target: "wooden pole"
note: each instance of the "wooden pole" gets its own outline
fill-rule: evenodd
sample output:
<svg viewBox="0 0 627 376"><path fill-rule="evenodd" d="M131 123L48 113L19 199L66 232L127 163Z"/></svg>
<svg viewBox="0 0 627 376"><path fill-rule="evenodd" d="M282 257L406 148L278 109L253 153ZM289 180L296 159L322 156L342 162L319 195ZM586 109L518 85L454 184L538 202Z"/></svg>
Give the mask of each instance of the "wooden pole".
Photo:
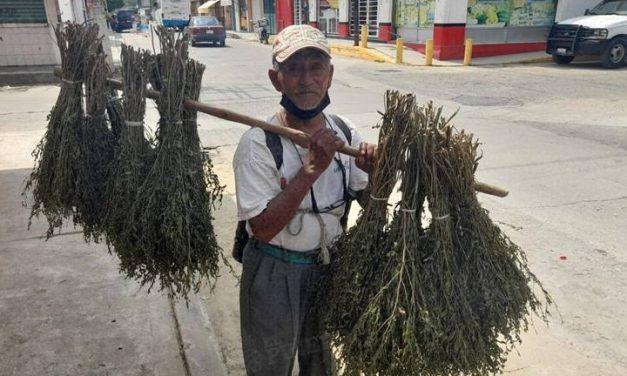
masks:
<svg viewBox="0 0 627 376"><path fill-rule="evenodd" d="M184 100L184 106L188 109L190 109L217 117L222 119L260 128L273 133L287 137L302 147L308 147L309 143L309 136L305 133L292 128L276 125L245 115L237 113L233 111L208 105L197 101L189 100ZM475 182L475 190L479 192L501 197L507 196L509 192L498 187L479 182ZM343 154L355 157L359 156L359 150L346 145L338 151ZM123 86L121 81L110 78L106 79L113 89L122 90ZM150 89L146 91L146 97L155 100L159 98L160 92ZM61 77L61 69L55 68L54 73L56 76Z"/></svg>

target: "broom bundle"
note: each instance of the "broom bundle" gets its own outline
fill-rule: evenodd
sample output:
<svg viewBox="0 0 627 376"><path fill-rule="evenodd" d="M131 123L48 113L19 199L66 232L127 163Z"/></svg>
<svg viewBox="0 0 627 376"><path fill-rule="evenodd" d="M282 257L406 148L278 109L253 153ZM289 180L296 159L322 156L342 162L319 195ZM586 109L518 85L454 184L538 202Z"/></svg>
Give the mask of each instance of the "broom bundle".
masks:
<svg viewBox="0 0 627 376"><path fill-rule="evenodd" d="M160 118L154 162L138 191L131 212L134 222L134 233L139 234L135 251L141 253L141 262L133 266L135 272L134 276L140 279L142 284L152 285L158 280L161 288L172 287L172 294L186 297L191 288L197 291L203 278L210 278L213 285L218 274L218 264L221 254L211 222L211 207L214 201L220 198L221 186L215 185L208 187L209 182L218 182L213 173L207 174L208 166L203 164L196 124L196 113L184 110L183 103L185 99L197 100L204 67L199 63L188 60L186 38L176 39L173 33L161 28L158 32L162 51L158 58L158 80L161 84L160 96L157 102Z"/></svg>
<svg viewBox="0 0 627 376"><path fill-rule="evenodd" d="M78 163L82 163L85 180L82 187L79 191L80 197L77 203L75 217L75 223L79 223L82 227L85 238L99 241L104 231L104 219L107 208L107 201L105 197L105 192L116 145L115 135L107 125L106 109L109 99L107 79L110 73L101 44L98 53L89 57L87 67L88 71L85 75L85 91L86 113L82 129L82 151L83 159Z"/></svg>
<svg viewBox="0 0 627 376"><path fill-rule="evenodd" d="M99 44L97 25L84 26L73 23L68 23L55 30L62 63L62 84L57 100L48 117L48 126L45 134L33 152L35 166L26 182L24 196L31 190L32 204L30 219L43 214L48 222L47 237L53 236L55 230L61 227L66 219L73 216L74 224L78 224L79 217L75 215L83 197L83 189L89 180L84 162L85 153L83 129L84 117L82 94L82 87L88 71L87 65L91 57L97 52Z"/></svg>
<svg viewBox="0 0 627 376"><path fill-rule="evenodd" d="M346 375L479 375L501 371L507 355L514 344L520 341L519 332L527 328L527 317L531 310L546 320L548 312L542 309L551 302L548 294L528 268L524 253L503 234L480 205L474 190L478 143L472 136L455 130L439 109L430 104L418 107L413 97L389 91L386 95L386 110L382 120L378 159L370 184L371 197L356 225L338 241L333 264L319 291L319 315L324 326L329 332ZM400 199L389 215L386 206L395 185L399 187ZM542 301L531 288L534 284L540 287Z"/></svg>
<svg viewBox="0 0 627 376"><path fill-rule="evenodd" d="M145 137L143 122L145 114L146 102L147 76L146 69L150 56L146 51L137 51L131 47L122 44L121 56L123 92L123 106L119 106L119 101L111 102L111 112L115 117L112 122L119 122L120 132L119 141L115 154L115 161L112 167L107 189L107 211L105 220L106 226L107 240L110 250L114 249L120 261L120 269L128 276L135 279L142 264L142 253L136 250L139 229L135 225L133 217L128 214L135 201L137 193L144 180L153 161L153 150L150 143Z"/></svg>

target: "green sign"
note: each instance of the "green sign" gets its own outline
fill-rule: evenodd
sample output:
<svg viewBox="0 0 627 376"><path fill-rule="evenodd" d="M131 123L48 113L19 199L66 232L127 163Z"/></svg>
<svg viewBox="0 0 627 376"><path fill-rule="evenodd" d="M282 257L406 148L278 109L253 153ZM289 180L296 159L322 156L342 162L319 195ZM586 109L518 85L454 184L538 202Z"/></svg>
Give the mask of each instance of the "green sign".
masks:
<svg viewBox="0 0 627 376"><path fill-rule="evenodd" d="M400 27L427 27L433 25L435 10L435 0L397 0L396 5L396 9L395 26Z"/></svg>
<svg viewBox="0 0 627 376"><path fill-rule="evenodd" d="M0 23L4 24L9 23L48 23L44 4L44 0L0 0Z"/></svg>
<svg viewBox="0 0 627 376"><path fill-rule="evenodd" d="M549 26L553 24L555 17L556 5L554 0L513 0L512 5L512 12L509 24L511 26Z"/></svg>
<svg viewBox="0 0 627 376"><path fill-rule="evenodd" d="M510 26L514 27L525 26L549 26L553 24L555 18L556 4L556 0L468 0L468 8L467 23L468 27L501 27Z"/></svg>

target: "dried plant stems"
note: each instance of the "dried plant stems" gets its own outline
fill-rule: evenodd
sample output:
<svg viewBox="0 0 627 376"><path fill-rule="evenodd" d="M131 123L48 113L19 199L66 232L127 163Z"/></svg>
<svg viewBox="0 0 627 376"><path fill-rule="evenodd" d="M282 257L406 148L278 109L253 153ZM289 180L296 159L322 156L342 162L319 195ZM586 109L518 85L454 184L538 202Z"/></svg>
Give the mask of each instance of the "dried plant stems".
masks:
<svg viewBox="0 0 627 376"><path fill-rule="evenodd" d="M82 129L82 143L81 141L83 159L75 162L82 164L84 181L78 192L81 195L76 207L75 221L82 226L84 235L87 240L99 241L104 231L104 219L107 208L105 194L106 186L114 156L115 142L115 136L107 124L106 113L106 107L108 100L107 79L110 73L109 68L106 62L104 53L99 52L89 57L88 71L85 75L86 79L85 86L86 107L87 113Z"/></svg>
<svg viewBox="0 0 627 376"><path fill-rule="evenodd" d="M478 143L471 135L455 130L440 109L431 105L417 106L413 97L388 91L381 127L379 156L370 184L372 196L354 227L338 241L335 260L321 287L319 314L324 326L330 333L345 375L480 375L501 371L509 351L520 339L520 331L527 329L527 314L534 312L546 320L551 299L538 280L529 270L524 253L501 232L478 202L474 188ZM385 206L397 181L401 196L390 217ZM532 285L540 286L541 297L536 296Z"/></svg>
<svg viewBox="0 0 627 376"><path fill-rule="evenodd" d="M88 67L89 57L96 53L99 42L97 25L85 26L72 23L66 23L55 31L62 62L62 83L60 92L56 102L48 117L47 131L33 153L36 163L24 189L24 197L31 190L33 200L30 219L43 213L48 222L47 237L53 236L55 230L63 226L63 221L77 213L77 208L83 195L81 186L86 180L84 166L80 161L85 159L83 144L83 129L84 115L82 97L82 87ZM75 225L78 218L74 217Z"/></svg>
<svg viewBox="0 0 627 376"><path fill-rule="evenodd" d="M137 276L143 284L153 285L158 280L161 288L171 287L174 295L186 297L190 290L198 290L203 278L208 278L213 285L218 274L218 263L221 251L217 244L211 221L211 204L219 198L220 186L207 187L208 180L200 149L196 125L196 115L184 110L183 101L187 98L197 100L203 68L199 63L187 61L187 39L176 39L173 33L161 28L158 32L162 52L158 58L158 79L161 83L160 96L157 105L161 116L155 153L155 160L138 192L132 213L140 235L137 244L138 251L141 252L144 263L137 270Z"/></svg>
<svg viewBox="0 0 627 376"><path fill-rule="evenodd" d="M143 183L154 158L150 142L145 138L143 122L145 113L146 103L147 75L146 68L149 57L147 52L138 51L123 44L121 53L123 92L123 106L119 109L114 109L120 123L120 135L115 157L107 189L107 211L105 220L108 245L114 249L120 261L120 270L132 279L141 274L143 262L143 253L137 250L137 242L142 230L135 225L135 218L129 212L135 202L138 190Z"/></svg>
<svg viewBox="0 0 627 376"><path fill-rule="evenodd" d="M387 95L385 106L389 109L383 116L379 137L379 147L377 163L369 184L369 190L371 197L356 224L347 234L340 239L333 255L329 278L323 282L320 295L321 319L325 327L330 331L335 345L346 350L341 352L341 361L347 365L347 375L352 368L359 371L360 367L351 367L352 363L359 357L359 351L347 350L358 345L363 338L359 332L354 330L356 323L362 315L365 307L380 287L375 277L379 271L372 266L383 263L390 245L388 223L388 200L399 178L402 159L398 157L399 147L404 141L404 134L408 131L415 102L414 97Z"/></svg>

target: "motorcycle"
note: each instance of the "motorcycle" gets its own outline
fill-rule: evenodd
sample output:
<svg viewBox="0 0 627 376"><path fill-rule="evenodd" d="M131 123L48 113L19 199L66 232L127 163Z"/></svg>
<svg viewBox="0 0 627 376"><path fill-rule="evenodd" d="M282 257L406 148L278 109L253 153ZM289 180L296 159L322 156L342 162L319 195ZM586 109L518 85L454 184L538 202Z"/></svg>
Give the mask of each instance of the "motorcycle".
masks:
<svg viewBox="0 0 627 376"><path fill-rule="evenodd" d="M260 43L264 44L268 44L269 42L269 34L267 28L267 19L263 18L255 22L256 30Z"/></svg>

